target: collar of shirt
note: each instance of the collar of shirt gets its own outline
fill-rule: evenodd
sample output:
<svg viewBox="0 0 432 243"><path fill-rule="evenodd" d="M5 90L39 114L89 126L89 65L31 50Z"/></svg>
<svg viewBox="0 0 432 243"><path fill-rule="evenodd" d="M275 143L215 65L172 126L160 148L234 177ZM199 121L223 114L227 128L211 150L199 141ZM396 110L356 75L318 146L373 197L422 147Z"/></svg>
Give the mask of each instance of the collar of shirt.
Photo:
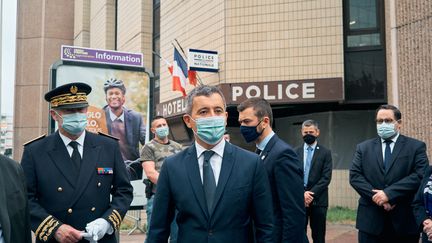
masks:
<svg viewBox="0 0 432 243"><path fill-rule="evenodd" d="M272 130L271 133L267 136L258 144L256 146L259 150L263 151L270 140L275 134Z"/></svg>
<svg viewBox="0 0 432 243"><path fill-rule="evenodd" d="M397 140L399 136L399 133L398 133L390 140L394 141L390 144L390 151L393 152L393 149ZM384 158L385 156L385 151L386 145L385 140L381 138L381 142L382 150L383 160L386 158Z"/></svg>
<svg viewBox="0 0 432 243"><path fill-rule="evenodd" d="M210 164L212 167L213 172L216 184L217 185L221 169L225 144L226 144L225 139L221 139L221 141L217 144L211 150L215 152L216 153L212 156L210 160ZM203 183L203 167L204 157L203 152L207 150L195 141L195 145L197 153L197 157L200 174L201 180Z"/></svg>
<svg viewBox="0 0 432 243"><path fill-rule="evenodd" d="M305 143L304 144L304 149L307 153L307 149L309 146L312 147L313 150L311 151L315 151L316 145L317 147L317 142L313 143L315 144L309 145Z"/></svg>
<svg viewBox="0 0 432 243"><path fill-rule="evenodd" d="M392 143L390 144L393 145L396 143L396 142L400 134L398 133L392 138L390 139L394 142ZM385 141L385 140L381 138L381 143L384 143Z"/></svg>
<svg viewBox="0 0 432 243"><path fill-rule="evenodd" d="M75 140L78 144L78 150L82 158L83 154L83 148L86 131L84 130L82 134ZM72 140L69 138L65 136L60 132L59 133L59 134L66 147L68 151L70 156L72 155L73 149L69 144Z"/></svg>
<svg viewBox="0 0 432 243"><path fill-rule="evenodd" d="M211 149L209 149L215 152L215 153L221 157L223 157L223 154L225 145L225 141L224 139L220 139L222 140ZM207 150L208 149L206 149L200 145L195 141L195 143L197 154L197 158L200 158L203 152Z"/></svg>
<svg viewBox="0 0 432 243"><path fill-rule="evenodd" d="M124 121L124 108L123 111L121 115L117 117L111 110L111 108L107 109L109 110L109 113L111 121L113 121L117 119L121 121Z"/></svg>

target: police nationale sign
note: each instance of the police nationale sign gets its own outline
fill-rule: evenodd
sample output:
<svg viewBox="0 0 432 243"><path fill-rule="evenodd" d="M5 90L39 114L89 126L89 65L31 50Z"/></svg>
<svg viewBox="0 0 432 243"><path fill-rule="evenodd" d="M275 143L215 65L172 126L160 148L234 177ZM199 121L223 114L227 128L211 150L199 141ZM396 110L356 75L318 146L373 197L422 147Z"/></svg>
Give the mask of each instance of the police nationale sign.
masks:
<svg viewBox="0 0 432 243"><path fill-rule="evenodd" d="M127 66L139 67L143 67L143 53L136 53L122 52L107 50L88 48L72 46L61 45L61 60L83 62L98 63L107 64Z"/></svg>
<svg viewBox="0 0 432 243"><path fill-rule="evenodd" d="M200 71L213 72L218 72L218 53L215 51L201 50L193 49L189 49L188 58L188 65L190 70Z"/></svg>

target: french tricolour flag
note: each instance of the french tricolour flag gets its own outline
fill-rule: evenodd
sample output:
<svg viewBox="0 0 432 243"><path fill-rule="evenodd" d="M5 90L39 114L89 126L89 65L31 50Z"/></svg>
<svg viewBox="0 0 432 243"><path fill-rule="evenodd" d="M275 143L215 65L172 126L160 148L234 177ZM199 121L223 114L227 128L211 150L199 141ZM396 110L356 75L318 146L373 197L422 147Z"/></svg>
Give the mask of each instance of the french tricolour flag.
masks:
<svg viewBox="0 0 432 243"><path fill-rule="evenodd" d="M185 95L186 97L185 87L186 89L186 84L188 76L188 70L186 61L185 61L176 48L174 48L174 60L172 68L172 77L173 75L172 90L175 91L181 91L184 97Z"/></svg>

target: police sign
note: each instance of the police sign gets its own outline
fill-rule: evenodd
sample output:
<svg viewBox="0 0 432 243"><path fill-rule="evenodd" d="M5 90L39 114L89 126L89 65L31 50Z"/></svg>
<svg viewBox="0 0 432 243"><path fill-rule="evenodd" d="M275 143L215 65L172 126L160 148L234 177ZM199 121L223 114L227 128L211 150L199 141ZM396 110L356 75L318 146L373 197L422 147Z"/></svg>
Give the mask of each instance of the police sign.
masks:
<svg viewBox="0 0 432 243"><path fill-rule="evenodd" d="M218 72L218 53L215 51L201 50L193 49L189 49L188 61L189 69L192 70L197 71L214 72Z"/></svg>

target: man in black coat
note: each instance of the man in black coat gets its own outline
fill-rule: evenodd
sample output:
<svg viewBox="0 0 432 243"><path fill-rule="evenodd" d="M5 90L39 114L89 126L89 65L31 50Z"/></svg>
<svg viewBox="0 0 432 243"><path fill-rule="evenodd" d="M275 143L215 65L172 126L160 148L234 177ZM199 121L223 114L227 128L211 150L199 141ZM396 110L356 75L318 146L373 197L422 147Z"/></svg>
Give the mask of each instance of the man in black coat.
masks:
<svg viewBox="0 0 432 243"><path fill-rule="evenodd" d="M31 243L31 238L30 221L28 204L25 177L22 169L19 164L5 156L0 154L0 242L11 243Z"/></svg>
<svg viewBox="0 0 432 243"><path fill-rule="evenodd" d="M303 172L302 165L292 147L279 138L273 131L271 126L273 118L271 106L266 100L259 98L251 98L241 103L237 108L239 113L240 130L247 143L255 141L259 156L266 169L270 184L271 193L273 198L273 206L274 224L273 239L275 243L288 242L307 242L307 238L304 230L304 226L306 217L303 196L304 191L303 182Z"/></svg>
<svg viewBox="0 0 432 243"><path fill-rule="evenodd" d="M123 217L128 209L133 197L131 184L122 158L117 140L106 136L93 134L85 131L87 120L87 94L91 92L91 87L83 83L71 83L55 88L46 94L45 99L51 103L51 117L58 123L58 131L46 137L41 137L25 144L21 163L26 177L31 220L31 228L35 232L36 242L86 242L92 240L102 243L115 243L116 239L114 232L118 230Z"/></svg>
<svg viewBox="0 0 432 243"><path fill-rule="evenodd" d="M419 187L428 163L425 143L420 141L400 134L402 122L401 113L397 107L390 105L381 105L376 112L377 133L379 137L364 141L357 146L350 171L350 183L360 196L358 208L356 226L359 231L359 243L383 243L390 242L419 243L419 231L413 214L412 201Z"/></svg>
<svg viewBox="0 0 432 243"><path fill-rule="evenodd" d="M296 152L303 163L304 173L304 189L305 187L304 197L306 209L306 220L305 229L307 226L308 219L310 219L310 226L312 233L312 238L314 243L325 243L326 222L326 218L328 206L328 185L330 184L332 172L332 162L331 151L318 143L317 139L320 135L320 131L317 122L313 120L307 120L302 123L301 133L304 141L303 145L296 148Z"/></svg>

